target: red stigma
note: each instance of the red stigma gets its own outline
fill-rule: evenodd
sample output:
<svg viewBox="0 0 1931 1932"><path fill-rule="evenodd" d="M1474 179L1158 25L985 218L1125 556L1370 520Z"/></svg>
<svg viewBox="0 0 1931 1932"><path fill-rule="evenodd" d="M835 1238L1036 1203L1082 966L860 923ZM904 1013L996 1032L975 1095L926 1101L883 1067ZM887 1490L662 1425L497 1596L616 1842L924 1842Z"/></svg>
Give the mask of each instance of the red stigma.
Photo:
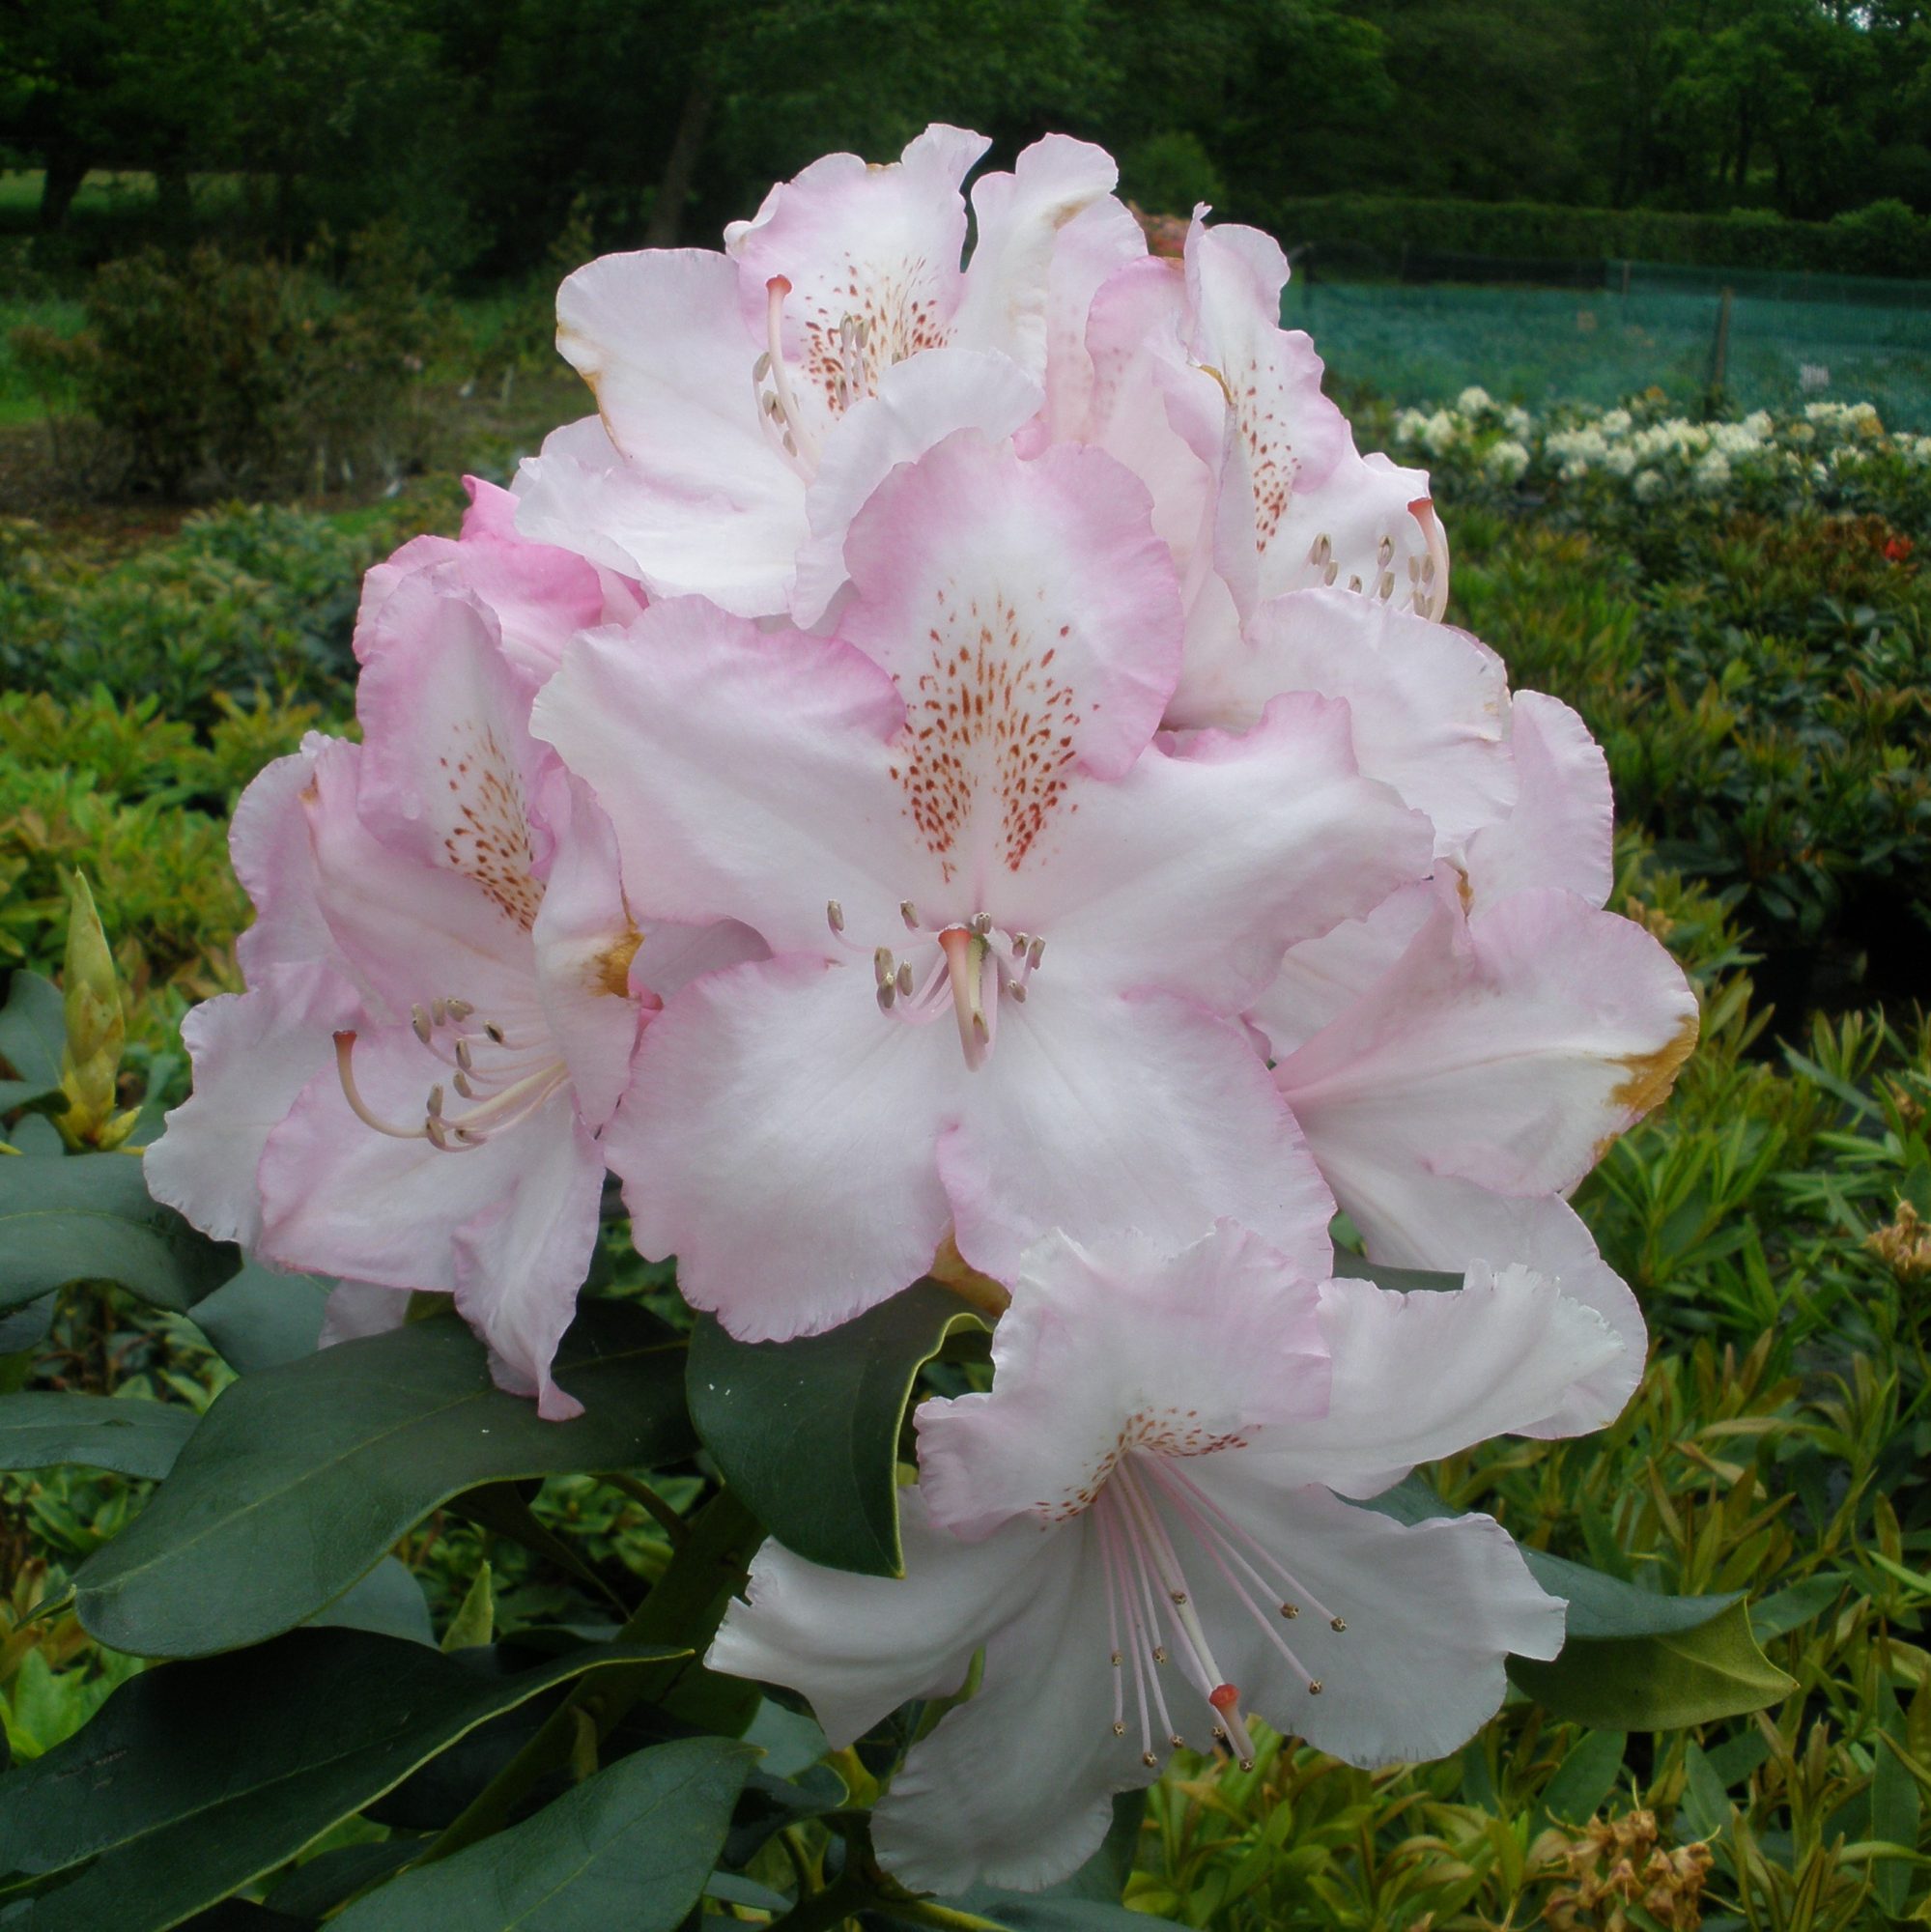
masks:
<svg viewBox="0 0 1931 1932"><path fill-rule="evenodd" d="M1239 1693L1236 1687L1230 1683L1223 1683L1208 1693L1208 1702L1215 1709L1224 1714L1233 1711L1238 1702Z"/></svg>

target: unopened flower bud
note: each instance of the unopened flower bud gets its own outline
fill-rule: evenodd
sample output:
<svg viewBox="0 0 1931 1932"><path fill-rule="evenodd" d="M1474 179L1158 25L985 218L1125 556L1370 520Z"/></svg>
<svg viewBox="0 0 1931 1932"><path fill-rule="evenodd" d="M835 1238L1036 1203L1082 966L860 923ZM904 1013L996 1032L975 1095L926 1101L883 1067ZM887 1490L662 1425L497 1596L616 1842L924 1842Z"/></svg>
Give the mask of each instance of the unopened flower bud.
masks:
<svg viewBox="0 0 1931 1932"><path fill-rule="evenodd" d="M68 1104L55 1121L69 1147L107 1151L119 1146L132 1129L139 1110L116 1111L118 1074L127 1034L116 967L85 876L76 871L69 878L69 925L64 976L66 1039L63 1051L61 1088Z"/></svg>

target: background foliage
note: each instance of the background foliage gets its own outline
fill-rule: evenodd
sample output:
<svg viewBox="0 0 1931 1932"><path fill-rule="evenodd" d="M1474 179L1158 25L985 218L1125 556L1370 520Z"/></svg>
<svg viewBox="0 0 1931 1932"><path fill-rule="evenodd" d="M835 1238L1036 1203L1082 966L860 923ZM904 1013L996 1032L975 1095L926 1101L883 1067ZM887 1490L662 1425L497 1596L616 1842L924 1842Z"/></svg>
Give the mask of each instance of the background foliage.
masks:
<svg viewBox="0 0 1931 1932"><path fill-rule="evenodd" d="M931 118L983 128L1007 153L1052 127L1102 139L1124 156L1126 188L1150 206L1180 208L1206 193L1235 217L1277 223L1296 209L1286 197L1339 191L1721 213L1738 207L1813 223L1887 199L1902 205L1898 245L1921 253L1931 196L1931 18L1913 0L1191 0L1189 5L1096 0L582 0L569 8L520 0L70 0L56 8L16 0L0 11L0 153L43 173L22 219L43 233L43 265L212 228L298 248L321 219L345 234L397 209L444 270L527 270L584 196L604 245L703 236L753 208L764 185L831 148L887 152ZM1497 213L1485 252L1552 253L1546 212ZM147 171L153 194L90 206L80 190L88 169ZM1733 258L1782 264L1820 244L1800 239ZM1880 241L1881 260L1829 264L1913 272Z"/></svg>
<svg viewBox="0 0 1931 1932"><path fill-rule="evenodd" d="M1797 1686L1760 1717L1628 1735L1514 1700L1457 1761L1370 1776L1272 1739L1251 1774L1182 1760L1122 1839L1129 1905L1204 1927L1693 1924L1852 1926L1921 1908L1931 1757L1931 1037L1910 1003L1928 899L1920 847L1898 844L1867 762L1881 745L1922 796L1927 618L1921 485L1901 466L1868 482L1854 511L1803 476L1770 508L1743 491L1639 501L1627 485L1500 485L1479 448L1441 461L1458 554L1454 616L1502 649L1519 682L1559 690L1584 708L1610 750L1626 814L1616 903L1663 938L1690 969L1705 1006L1704 1044L1663 1112L1616 1145L1578 1200L1611 1262L1638 1288L1658 1344L1642 1391L1611 1432L1571 1443L1496 1442L1430 1472L1448 1503L1494 1510L1523 1540L1659 1591L1748 1593L1756 1636ZM0 934L21 965L57 972L66 932L61 867L86 865L127 981L131 1040L121 1098L165 1102L185 1086L173 1030L186 1000L234 982L230 945L245 908L219 859L225 810L257 761L350 716L349 631L358 570L413 528L454 528L455 494L436 491L368 513L227 507L132 549L13 526L4 624L20 688L0 703ZM485 1710L471 1744L355 1745L382 1775L318 1793L266 1838L223 1813L228 1873L297 1926L453 1830L459 1844L504 1817L457 1827L484 1783L590 1693L540 1689L562 1627L609 1632L655 1595L693 1538L732 1532L705 1512L715 1467L670 1438L589 1454L541 1424L527 1452L511 1431L494 1480L451 1495L427 1437L406 1461L414 1490L340 1558L345 1576L391 1550L341 1614L365 1632L296 1633L250 1652L305 1682L304 1643L435 1639L503 1683L496 1705L450 1679L451 1737ZM161 1628L192 1596L128 1586L169 1537L137 1514L181 1440L123 1431L107 1449L58 1414L0 1480L0 1710L14 1761L28 1766L81 1731L147 1650L247 1640L256 1629ZM11 1317L3 1373L14 1388L188 1418L310 1348L321 1304L276 1279L271 1325L248 1282L211 1297L173 1275L146 1294L77 1284ZM731 1763L707 1764L732 1882L708 1909L767 1918L803 1883L836 1882L844 1846L811 1818L870 1792L866 1751L831 1759L802 1715L739 1705L766 1757L736 1800ZM628 1324L682 1320L662 1269L645 1268L611 1237L598 1276L613 1328L576 1337L621 1378ZM983 1337L935 1312L882 1345L945 1392L982 1373ZM197 1751L232 1750L220 1713L256 1709L214 1659L180 1665ZM660 1736L591 1702L605 1770L578 1791L616 1803L604 1778L649 1779ZM476 1374L461 1326L431 1321L402 1338L431 1353L404 1381ZM208 1439L196 1452L230 1503L259 1473ZM51 1133L30 1111L8 1129L30 1155ZM392 1658L346 1651L328 1668L395 1669ZM317 1389L319 1408L354 1433L353 1406ZM585 1476L586 1457L657 1472ZM601 1826L622 1865L622 1804ZM222 1603L255 1602L240 1572ZM653 1413L641 1382L621 1412Z"/></svg>

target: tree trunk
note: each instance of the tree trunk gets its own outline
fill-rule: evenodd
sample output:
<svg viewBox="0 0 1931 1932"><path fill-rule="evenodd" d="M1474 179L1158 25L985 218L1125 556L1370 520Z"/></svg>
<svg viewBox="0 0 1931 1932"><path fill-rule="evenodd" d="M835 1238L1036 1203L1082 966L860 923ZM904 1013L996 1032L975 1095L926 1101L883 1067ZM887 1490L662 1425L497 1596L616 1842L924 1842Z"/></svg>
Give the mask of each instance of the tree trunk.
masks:
<svg viewBox="0 0 1931 1932"><path fill-rule="evenodd" d="M46 155L42 198L39 214L39 229L43 234L56 234L64 228L70 210L88 170L87 157L77 153L63 151Z"/></svg>
<svg viewBox="0 0 1931 1932"><path fill-rule="evenodd" d="M696 74L687 92L670 151L658 185L645 236L646 247L672 247L678 245L682 217L701 156L715 97L715 81L705 73Z"/></svg>

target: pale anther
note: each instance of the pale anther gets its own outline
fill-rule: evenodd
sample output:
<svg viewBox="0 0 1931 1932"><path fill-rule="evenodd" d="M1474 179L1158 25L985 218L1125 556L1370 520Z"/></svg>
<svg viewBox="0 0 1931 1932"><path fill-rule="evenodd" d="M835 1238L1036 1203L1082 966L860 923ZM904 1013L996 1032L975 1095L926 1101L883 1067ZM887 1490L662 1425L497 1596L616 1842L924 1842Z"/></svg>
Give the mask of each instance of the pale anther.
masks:
<svg viewBox="0 0 1931 1932"><path fill-rule="evenodd" d="M900 995L909 998L914 989L914 974L910 962L900 962L895 978L895 984Z"/></svg>
<svg viewBox="0 0 1931 1932"><path fill-rule="evenodd" d="M901 919L909 930L919 930L922 923L915 903L908 899L900 901L899 908Z"/></svg>
<svg viewBox="0 0 1931 1932"><path fill-rule="evenodd" d="M1309 1682L1307 1689L1310 1695L1320 1695L1323 1689L1322 1681L1316 1679Z"/></svg>
<svg viewBox="0 0 1931 1932"><path fill-rule="evenodd" d="M446 1022L448 1015L447 1002L441 998L437 998L431 1004L431 1015L434 1026L440 1027Z"/></svg>
<svg viewBox="0 0 1931 1932"><path fill-rule="evenodd" d="M1285 1618L1291 1620L1297 1618L1300 1613L1299 1606L1293 1604L1284 1603L1280 1605L1280 1614Z"/></svg>
<svg viewBox="0 0 1931 1932"><path fill-rule="evenodd" d="M475 1097L474 1090L464 1072L459 1072L453 1077L452 1084L458 1094L467 1099Z"/></svg>
<svg viewBox="0 0 1931 1932"><path fill-rule="evenodd" d="M881 947L874 951L874 966L876 981L881 988L891 985L895 976L895 961L891 950Z"/></svg>
<svg viewBox="0 0 1931 1932"><path fill-rule="evenodd" d="M412 1008L411 1028L420 1042L426 1045L430 1042L432 1029L427 1009L418 1003Z"/></svg>
<svg viewBox="0 0 1931 1932"><path fill-rule="evenodd" d="M1347 1624L1343 1618L1337 1616L1330 1619L1330 1628L1337 1634L1347 1631Z"/></svg>
<svg viewBox="0 0 1931 1932"><path fill-rule="evenodd" d="M889 1013L894 1008L896 997L896 986L895 980L887 980L878 985L876 992L877 1003L881 1011Z"/></svg>
<svg viewBox="0 0 1931 1932"><path fill-rule="evenodd" d="M466 1072L472 1070L472 1054L468 1039L460 1037L455 1041L454 1052L458 1065Z"/></svg>
<svg viewBox="0 0 1931 1932"><path fill-rule="evenodd" d="M833 898L827 905L827 919L832 931L836 934L842 934L844 927L844 916L840 902Z"/></svg>
<svg viewBox="0 0 1931 1932"><path fill-rule="evenodd" d="M485 1023L484 1032L493 1043L500 1046L505 1043L506 1037L501 1028L494 1023Z"/></svg>
<svg viewBox="0 0 1931 1932"><path fill-rule="evenodd" d="M474 1008L469 1002L450 997L445 1003L446 1009L451 1019L459 1021L466 1019L473 1013Z"/></svg>

